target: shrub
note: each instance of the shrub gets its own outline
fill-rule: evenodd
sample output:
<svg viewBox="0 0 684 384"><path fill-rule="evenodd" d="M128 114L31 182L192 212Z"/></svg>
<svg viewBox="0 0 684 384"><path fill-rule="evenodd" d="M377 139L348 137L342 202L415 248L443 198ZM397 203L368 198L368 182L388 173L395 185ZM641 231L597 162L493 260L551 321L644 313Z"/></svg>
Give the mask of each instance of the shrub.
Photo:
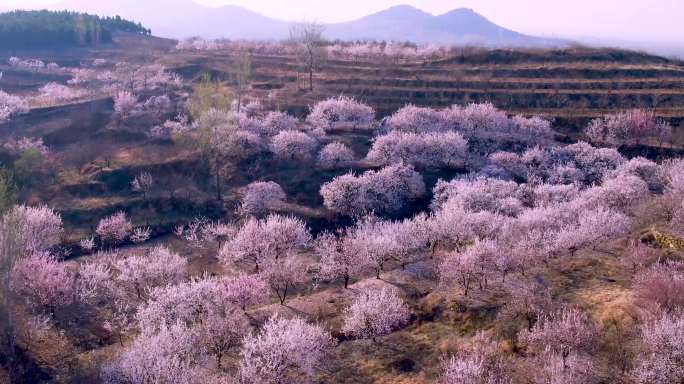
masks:
<svg viewBox="0 0 684 384"><path fill-rule="evenodd" d="M338 142L327 144L319 153L317 162L318 166L324 169L335 169L339 167L343 167L348 165L354 161L354 152L347 146Z"/></svg>
<svg viewBox="0 0 684 384"><path fill-rule="evenodd" d="M313 156L318 144L316 140L304 133L295 131L282 131L272 138L270 148L277 158L284 160L296 160L305 161L310 160Z"/></svg>
<svg viewBox="0 0 684 384"><path fill-rule="evenodd" d="M400 164L386 167L378 171L369 171L357 177L352 174L340 176L323 185L320 192L323 197L325 206L332 211L346 215L359 215L373 211L379 212L392 213L396 212L403 208L406 203L424 195L425 191L425 185L421 175L410 166Z"/></svg>
<svg viewBox="0 0 684 384"><path fill-rule="evenodd" d="M375 112L373 108L348 97L342 96L336 98L332 98L316 103L312 109L306 120L315 127L326 129L332 128L338 124L350 124L355 127L360 126L369 126L374 122Z"/></svg>
<svg viewBox="0 0 684 384"><path fill-rule="evenodd" d="M282 205L286 198L285 192L279 184L270 181L268 182L253 182L247 186L241 202L240 211L245 214L254 215L261 215L268 212L270 210L276 209Z"/></svg>
<svg viewBox="0 0 684 384"><path fill-rule="evenodd" d="M381 165L388 165L403 162L422 168L452 168L464 166L467 150L467 142L459 133L451 132L437 132L420 134L399 132L392 132L376 139L367 157L371 161Z"/></svg>

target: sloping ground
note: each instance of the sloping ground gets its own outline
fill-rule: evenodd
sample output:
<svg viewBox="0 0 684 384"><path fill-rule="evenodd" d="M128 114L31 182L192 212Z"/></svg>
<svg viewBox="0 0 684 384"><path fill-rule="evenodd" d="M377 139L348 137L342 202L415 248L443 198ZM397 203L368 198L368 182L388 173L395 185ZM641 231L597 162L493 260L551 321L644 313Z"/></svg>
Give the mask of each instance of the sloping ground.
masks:
<svg viewBox="0 0 684 384"><path fill-rule="evenodd" d="M115 133L104 128L113 114L109 99L38 110L0 127L0 133L43 137L54 152L46 160L60 164L87 164L58 171L52 186L35 192L37 201L49 202L63 215L71 237L89 234L99 218L124 208L137 225L151 225L159 232L199 214L221 214L229 220L233 211L234 190L258 177L278 181L286 190L289 202L300 208L320 206L319 184L336 176L332 173L314 172L309 166L273 167L267 157L260 164L246 164L226 179L226 189L231 188L225 205L216 207L210 185L202 184L202 160L192 148L146 139L139 133ZM290 58L255 57L257 89L255 95L265 97L268 86L282 89L274 103L282 103L283 108L301 110L316 99L345 92L348 81L359 97L388 112L406 102L443 106L454 102L448 92L458 93L463 81L455 74L468 72L468 92L483 94L494 82L509 100L519 100L521 112L535 111L537 107L525 105L517 97L537 97L542 110L553 116L593 116L598 112L624 107L620 103L602 108L583 105L568 97L568 108L546 106L545 92L533 92L558 82L570 90L595 90L611 94L617 83L647 93L666 84L674 95L681 90L679 65L659 62L615 64L555 60L546 70L558 77L533 76L538 62L501 64L420 63L405 63L385 73L374 63L334 63L318 75L315 93L297 91L295 66ZM285 307L275 304L249 310L254 323L259 325L274 312L297 314L339 335L343 311L355 291L366 285L391 285L399 288L415 315L407 328L374 342L342 340L331 359L336 363L321 373L317 383L429 383L437 377L441 357L472 337L476 331L496 328L495 316L507 299L503 285L497 281L488 290L476 290L466 299L458 289L444 289L437 284L433 261L425 254L425 259L404 269L390 265L380 281L368 276L353 283L350 291L344 291L339 284L299 287ZM624 238L597 247L601 250L583 249L573 257L551 262L550 268L532 269L527 277L546 281L555 296L588 310L597 322L631 302L631 273L618 261L628 239ZM69 313L69 332L46 339L34 348L41 356L31 356L46 377L34 381L98 383L98 362L112 357L120 348L87 313ZM168 58L183 61L187 75L194 76L209 68L228 78L230 56L175 55ZM213 252L202 252L164 237L163 241L190 260L190 272L195 275L222 269ZM659 207L657 199L638 209L634 215L638 219L630 240L664 219L648 216ZM152 171L159 187L147 196L131 193L129 182L140 171ZM344 134L336 138L350 141L357 150L367 149L369 136ZM429 99L417 98L413 93L440 87L448 89L442 99L429 93ZM591 71L615 72L617 77L590 78ZM500 73L505 80L483 74L485 70ZM415 78L414 73L428 73L431 77ZM683 107L672 105L673 117ZM518 276L510 276L505 284L513 284ZM592 97L590 92L578 92L581 97ZM312 218L320 213L307 211ZM516 109L502 104L509 112Z"/></svg>
<svg viewBox="0 0 684 384"><path fill-rule="evenodd" d="M603 50L578 49L553 51L464 50L458 55L441 60L392 62L328 60L316 75L314 92L306 91L306 80L302 72L298 83L297 64L293 57L255 55L252 97L259 97L271 109L285 109L303 116L311 104L326 97L342 94L351 95L376 107L380 115L385 115L408 103L438 107L458 103L491 101L511 113L542 114L556 119L556 128L566 133L576 132L590 118L622 108L655 106L658 114L672 119L676 127L684 116L684 66L678 62L634 52ZM162 142L149 142L141 133L112 131L105 128L113 112L111 99L104 98L68 105L34 110L0 127L0 136L42 137L53 152L47 162L63 165L49 187L33 191L32 202L49 201L62 212L68 225L90 230L99 218L121 209L128 210L136 222L145 224L149 210L156 210L162 217L158 224L168 229L174 223L215 207L211 185L207 184L202 160L193 149ZM66 65L99 58L115 61L148 62L156 57L191 80L207 72L231 82L233 53L224 51L187 53L172 50L172 41L145 37L124 35L116 38L120 44L88 49L36 52L26 55ZM223 213L232 213L238 200L234 190L258 178L267 178L283 185L296 212L308 212L313 220L319 220L321 212L309 212L306 207L320 207L319 186L338 174L314 172L303 167L270 167L267 159L259 164L247 164L242 172L232 172L226 181L227 196ZM130 181L143 170L154 173L158 187L156 192L144 197L130 191ZM33 87L51 79L26 73L10 72L2 83L15 87ZM341 133L333 138L347 143L361 156L367 151L371 135ZM635 147L630 153L657 156L662 153L646 153Z"/></svg>
<svg viewBox="0 0 684 384"><path fill-rule="evenodd" d="M598 326L607 329L610 325L603 321L635 309L631 289L633 272L619 260L628 240L641 237L650 228L663 223L663 218L653 214L660 203L657 198L636 208L634 212L634 230L628 236L595 247L580 250L573 256L554 260L546 267L532 268L523 276L516 272L507 277L505 283L495 278L485 290L474 288L466 298L459 288L440 286L434 270L441 252L433 259L428 255L403 269L396 265L388 265L380 280L370 276L353 280L348 290L343 289L340 282L302 285L293 290L284 306L279 305L274 296L270 304L249 309L248 316L253 327L261 325L276 312L287 317L298 316L322 326L338 338L339 343L316 378L316 383L402 383L421 384L434 383L440 372L441 359L446 355L455 353L479 331L498 333L510 328L518 329L522 324L503 324L496 316L509 298L506 292L521 281L531 279L548 285L554 298L588 311ZM98 382L98 364L113 357L122 347L114 340L110 340L91 317L74 314L69 318L75 330L59 336L55 335L35 347L42 354L35 357L48 377L58 377L57 382ZM409 305L413 315L407 327L377 340L348 340L341 333L344 311L356 294L365 289L384 286L396 288ZM190 275L200 275L205 272L232 274L239 271L226 270L217 260L213 250L200 250L174 238L160 240L175 251L188 258ZM499 347L514 358L522 358L521 352L502 342ZM232 354L224 360L224 369L234 369L238 359L237 354ZM608 380L604 368L606 357L597 356L598 375ZM308 259L312 256L305 252L297 257ZM132 339L131 334L123 340L128 346ZM72 263L87 262L89 257L84 257ZM525 377L523 372L512 372L519 378ZM75 373L81 377L67 376Z"/></svg>
<svg viewBox="0 0 684 384"><path fill-rule="evenodd" d="M270 93L276 97L275 103L300 115L305 113L309 105L322 98L343 94L355 97L372 105L384 116L408 103L437 107L460 103L492 101L496 106L513 113L534 114L562 118L568 125L576 128L585 124L587 119L620 109L633 108L655 109L658 114L674 120L676 126L684 117L684 65L680 62L635 52L612 50L571 49L554 51L464 50L460 55L440 60L411 61L327 60L315 76L315 89L313 93L304 91L308 86L304 72L297 73L298 66L294 57L255 55L253 59L254 73L253 96L265 99ZM231 52L218 52L178 53L165 57L168 63L186 76L196 76L207 71L229 81L231 70Z"/></svg>

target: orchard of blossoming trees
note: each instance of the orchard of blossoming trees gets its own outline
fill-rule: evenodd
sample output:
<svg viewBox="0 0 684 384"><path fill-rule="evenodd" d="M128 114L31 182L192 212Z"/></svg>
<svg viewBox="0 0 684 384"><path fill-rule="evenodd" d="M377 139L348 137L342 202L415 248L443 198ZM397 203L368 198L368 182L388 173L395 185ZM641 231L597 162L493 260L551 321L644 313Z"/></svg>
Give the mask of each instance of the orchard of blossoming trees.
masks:
<svg viewBox="0 0 684 384"><path fill-rule="evenodd" d="M661 144L670 139L672 132L672 126L667 122L657 119L654 112L639 110L632 110L620 113L593 120L587 127L585 133L593 141L599 143L605 143L613 145L630 144L638 144L645 141L651 140L655 140Z"/></svg>
<svg viewBox="0 0 684 384"><path fill-rule="evenodd" d="M433 59L448 56L452 49L442 45L431 45L417 46L411 43L391 42L333 42L326 43L325 50L327 55L333 59L354 60L420 60ZM280 42L233 40L209 40L195 37L184 40L178 42L176 49L183 51L193 50L198 51L207 51L224 50L248 52L253 54L272 55L276 56L283 55L293 55L297 48L292 44Z"/></svg>
<svg viewBox="0 0 684 384"><path fill-rule="evenodd" d="M171 179L166 164L137 165L121 169L85 167L82 172L113 179L138 204L103 207L91 225L72 229L74 211L31 205L33 195L3 212L0 224L0 325L3 333L0 366L17 366L47 358L36 351L70 343L71 349L58 355L80 370L80 381L112 383L268 383L335 382L536 383L678 383L684 381L682 339L684 280L681 240L684 230L684 164L681 159L654 161L641 157L627 158L615 147L668 141L672 127L648 111L627 111L591 121L584 132L591 142L557 143L552 121L536 116L511 116L489 103L434 108L407 105L381 121L374 108L345 95L315 102L304 119L266 108L267 103L245 96L237 106L217 82L206 81L190 97L181 78L158 65L135 65L99 59L71 69L28 59L11 58L12 69L71 76L65 84L49 83L27 98L0 92L0 121L12 120L35 106L53 105L101 94L111 97L109 130L124 131L146 125L139 138L162 153L200 175ZM447 54L445 48L389 43L336 43L326 46L327 55L346 60L422 60ZM224 49L272 55L295 54L293 45L193 39L179 43L178 50ZM58 161L49 137L15 137L3 143L2 149L15 159L34 152ZM175 216L172 224L157 219L156 210L194 208L196 217ZM176 183L187 187L185 197L159 197ZM205 192L212 202L198 208L190 199ZM114 161L125 162L136 149L132 146Z"/></svg>
<svg viewBox="0 0 684 384"><path fill-rule="evenodd" d="M0 122L3 122L7 120L16 115L28 112L29 107L27 101L18 96L11 95L5 92L0 91Z"/></svg>

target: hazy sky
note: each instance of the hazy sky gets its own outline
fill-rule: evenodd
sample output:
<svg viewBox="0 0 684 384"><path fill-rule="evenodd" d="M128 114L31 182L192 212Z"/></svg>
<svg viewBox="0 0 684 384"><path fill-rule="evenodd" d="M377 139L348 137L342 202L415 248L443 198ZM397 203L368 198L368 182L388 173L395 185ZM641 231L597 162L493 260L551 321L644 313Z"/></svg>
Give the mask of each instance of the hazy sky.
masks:
<svg viewBox="0 0 684 384"><path fill-rule="evenodd" d="M470 7L501 26L525 33L557 37L589 37L672 43L681 43L684 47L684 0L194 0L199 3L211 6L234 4L243 6L268 16L289 20L316 20L322 22L334 22L350 20L399 4L409 4L434 14L440 14L459 7ZM55 0L0 0L0 5L30 7L32 3L43 5L58 2ZM118 1L114 0L90 0L95 1Z"/></svg>

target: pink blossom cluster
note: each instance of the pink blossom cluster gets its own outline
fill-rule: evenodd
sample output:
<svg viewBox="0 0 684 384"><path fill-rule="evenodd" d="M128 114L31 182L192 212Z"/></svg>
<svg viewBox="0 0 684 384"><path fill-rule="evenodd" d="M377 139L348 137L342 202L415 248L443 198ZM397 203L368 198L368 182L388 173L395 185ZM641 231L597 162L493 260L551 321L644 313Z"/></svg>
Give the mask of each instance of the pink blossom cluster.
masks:
<svg viewBox="0 0 684 384"><path fill-rule="evenodd" d="M213 51L218 50L224 50L234 52L248 52L252 54L256 54L272 56L291 55L296 52L292 44L287 44L287 42L269 41L237 40L223 40L221 39L211 40L195 37L182 40L177 44L176 49L181 50Z"/></svg>
<svg viewBox="0 0 684 384"><path fill-rule="evenodd" d="M654 112L638 109L634 109L592 120L585 130L585 134L594 142L614 145L629 144L640 144L643 140L652 139L656 139L661 143L669 138L672 132L672 128L670 124L657 118Z"/></svg>
<svg viewBox="0 0 684 384"><path fill-rule="evenodd" d="M319 235L316 239L314 245L314 252L320 261L318 270L316 272L316 278L322 281L330 281L339 279L343 279L345 289L347 288L351 278L359 273L363 271L363 257L355 252L339 237L329 232L326 232Z"/></svg>
<svg viewBox="0 0 684 384"><path fill-rule="evenodd" d="M522 211L522 195L521 186L515 182L502 180L493 178L477 178L473 180L466 179L456 179L449 182L439 180L434 188L432 208L439 209L445 205L450 199L453 204L458 204L467 210L475 212L484 211L496 212L515 216ZM510 206L519 206L511 212ZM519 201L516 203L511 201L514 199Z"/></svg>
<svg viewBox="0 0 684 384"><path fill-rule="evenodd" d="M637 184L641 185L635 195L630 188L620 189L613 186L597 186L581 191L574 187L552 191L548 185L541 185L531 190L528 186L498 180L478 179L473 181L461 180L438 184L435 191L434 214L428 217L415 219L430 231L424 231L425 243L454 246L456 250L445 259L441 266L441 273L448 281L458 283L466 292L473 282L485 287L490 277L497 274L503 276L513 270L523 270L531 265L573 253L578 249L596 246L608 240L622 236L631 230L631 220L621 210L640 200L648 193L645 182L639 179ZM544 193L539 198L533 196Z"/></svg>
<svg viewBox="0 0 684 384"><path fill-rule="evenodd" d="M246 187L241 201L240 210L243 214L259 216L264 214L269 211L277 209L282 206L286 198L286 193L280 185L271 181L266 182L255 182L251 183Z"/></svg>
<svg viewBox="0 0 684 384"><path fill-rule="evenodd" d="M151 229L150 227L137 227L139 228L134 228L130 236L130 239L132 243L137 244L141 244L149 240L152 234Z"/></svg>
<svg viewBox="0 0 684 384"><path fill-rule="evenodd" d="M262 277L258 275L243 274L223 280L221 289L225 292L221 293L225 299L232 304L245 311L247 307L262 304L268 301L269 295L269 287Z"/></svg>
<svg viewBox="0 0 684 384"><path fill-rule="evenodd" d="M253 264L257 270L266 265L271 264L280 258L286 258L296 249L307 245L311 240L311 236L303 221L293 217L287 217L276 215L270 215L264 219L250 218L224 246L220 251L220 256L224 263L229 264L239 262L247 262Z"/></svg>
<svg viewBox="0 0 684 384"><path fill-rule="evenodd" d="M104 218L100 220L97 226L96 231L102 242L107 244L116 245L121 243L127 239L133 229L133 225L128 219L126 215L122 210L110 216Z"/></svg>
<svg viewBox="0 0 684 384"><path fill-rule="evenodd" d="M374 339L386 335L407 324L409 317L409 310L406 304L397 294L394 290L387 288L381 289L370 289L362 291L358 295L353 301L350 307L346 309L344 324L342 328L343 332L353 337L363 339Z"/></svg>
<svg viewBox="0 0 684 384"><path fill-rule="evenodd" d="M273 111L266 114L266 115L261 122L261 128L262 132L257 132L260 133L272 136L284 131L297 131L298 119L286 113L277 111Z"/></svg>
<svg viewBox="0 0 684 384"><path fill-rule="evenodd" d="M454 168L463 167L467 156L468 142L457 132L434 132L418 134L409 132L407 133L395 131L376 138L371 149L367 155L367 160L380 165L388 165L402 162L413 165L419 168Z"/></svg>
<svg viewBox="0 0 684 384"><path fill-rule="evenodd" d="M135 254L114 260L112 266L118 273L117 281L123 285L130 296L140 299L147 294L148 288L179 282L185 276L186 260L177 254L164 247L159 246L149 249L148 255L139 255Z"/></svg>
<svg viewBox="0 0 684 384"><path fill-rule="evenodd" d="M424 195L425 191L425 185L421 175L410 166L402 164L387 166L379 171L368 171L359 176L348 174L336 178L322 186L320 192L323 197L325 206L335 212L347 215L357 215L373 211L380 212L397 212L409 202Z"/></svg>
<svg viewBox="0 0 684 384"><path fill-rule="evenodd" d="M219 221L214 222L199 216L186 225L179 225L174 228L174 234L180 238L188 242L191 246L200 248L209 246L214 243L218 244L219 250L229 238L235 234L236 228L231 224L223 223Z"/></svg>
<svg viewBox="0 0 684 384"><path fill-rule="evenodd" d="M274 153L277 158L288 161L306 161L312 159L318 146L318 141L305 133L297 131L281 131L272 138L269 146L272 153Z"/></svg>
<svg viewBox="0 0 684 384"><path fill-rule="evenodd" d="M9 94L1 90L0 91L0 123L8 120L12 117L22 114L29 112L29 107L28 102L24 99L18 96Z"/></svg>
<svg viewBox="0 0 684 384"><path fill-rule="evenodd" d="M450 129L449 123L441 112L430 108L425 108L412 105L407 105L394 113L393 115L386 119L385 124L391 129L397 131L419 133L439 131L444 131Z"/></svg>
<svg viewBox="0 0 684 384"><path fill-rule="evenodd" d="M36 98L36 100L44 104L52 104L61 102L72 101L81 97L86 93L82 90L71 88L71 87L53 82L50 82L39 89L39 94Z"/></svg>
<svg viewBox="0 0 684 384"><path fill-rule="evenodd" d="M668 261L670 262L656 263L641 271L635 277L635 282L634 287L636 296L641 302L645 306L655 307L656 312L661 311L672 313L680 312L684 307L684 263L680 262Z"/></svg>
<svg viewBox="0 0 684 384"><path fill-rule="evenodd" d="M418 260L429 245L427 228L420 217L395 221L382 220L375 216L371 215L362 218L352 227L347 229L341 237L336 239L333 235L325 235L318 239L316 251L326 260L333 264L328 266L321 265L319 275L328 279L343 278L346 286L351 277L358 277L372 271L379 280L386 264L393 262L401 265L402 269Z"/></svg>
<svg viewBox="0 0 684 384"><path fill-rule="evenodd" d="M659 177L655 174L649 174L640 168L648 166L643 163L639 166L636 161L626 166L627 161L617 150L608 148L596 148L584 142L580 142L566 146L546 148L537 147L529 148L522 154L498 152L490 156L490 164L503 170L509 177L523 181L535 179L547 182L551 184L584 184L588 185L600 182L606 176L615 177L615 172L624 173L630 173L645 179L656 189ZM618 170L622 166L631 168Z"/></svg>
<svg viewBox="0 0 684 384"><path fill-rule="evenodd" d="M171 120L166 121L161 125L154 126L150 129L149 136L158 139L168 139L185 135L192 131L194 127L190 124L189 124L187 115L182 114L178 114Z"/></svg>
<svg viewBox="0 0 684 384"><path fill-rule="evenodd" d="M181 76L175 73L167 71L165 67L158 64L144 65L134 64L126 62L118 62L109 69L95 68L71 68L70 71L72 78L67 83L71 85L78 85L92 89L97 89L109 94L115 95L119 92L142 93L143 91L156 90L168 91L173 90L179 90L183 85L183 80Z"/></svg>
<svg viewBox="0 0 684 384"><path fill-rule="evenodd" d="M170 326L178 322L186 324L200 324L209 311L222 306L227 292L223 287L219 279L207 277L193 279L188 282L183 282L173 285L162 285L150 290L148 299L137 311L135 316L140 329L146 332L155 332L164 326Z"/></svg>
<svg viewBox="0 0 684 384"><path fill-rule="evenodd" d="M13 56L8 59L8 64L13 67L18 68L37 71L45 68L46 66L45 62L41 60L37 59L21 59L17 57Z"/></svg>
<svg viewBox="0 0 684 384"><path fill-rule="evenodd" d="M258 98L254 100L251 100L242 106L241 113L243 113L246 118L252 118L263 117L265 111L265 107Z"/></svg>
<svg viewBox="0 0 684 384"><path fill-rule="evenodd" d="M109 253L97 253L92 260L82 265L79 269L76 281L76 293L80 301L92 305L109 305L116 312L124 318L119 319L123 328L131 326L136 304L148 300L156 294L155 288L178 284L185 278L186 260L177 254L163 247L157 246L149 249L143 253L117 251Z"/></svg>
<svg viewBox="0 0 684 384"><path fill-rule="evenodd" d="M274 383L295 382L305 380L313 375L335 344L329 333L325 331L319 326L309 324L300 318L286 319L282 317L273 316L263 327L259 333L249 335L244 339L241 351L242 360L239 367L239 373L241 382L252 384L263 383Z"/></svg>
<svg viewBox="0 0 684 384"><path fill-rule="evenodd" d="M340 125L350 125L355 128L359 126L364 127L369 127L374 123L375 117L375 110L369 106L359 102L352 98L344 96L340 96L336 98L331 98L317 103L312 107L306 121L315 127L326 129L331 129Z"/></svg>
<svg viewBox="0 0 684 384"><path fill-rule="evenodd" d="M114 111L122 118L126 118L132 115L139 110L141 106L138 102L138 98L130 92L125 91L121 91L116 93L113 99L114 101Z"/></svg>
<svg viewBox="0 0 684 384"><path fill-rule="evenodd" d="M501 355L498 350L498 345L486 335L482 333L478 333L472 340L472 346L463 348L458 353L443 361L442 366L442 374L438 382L440 384L451 384L455 383L468 384L492 383L501 384L511 384L512 382L509 365Z"/></svg>
<svg viewBox="0 0 684 384"><path fill-rule="evenodd" d="M218 41L214 40L209 40L196 37L194 38L190 38L183 40L179 40L175 48L178 50L187 50L208 51L212 51L217 50L223 46Z"/></svg>
<svg viewBox="0 0 684 384"><path fill-rule="evenodd" d="M425 59L433 59L446 56L449 52L449 47L434 44L417 46L408 43L388 42L341 42L328 45L327 49L328 53L332 58L344 60L356 60L363 59L376 60L385 57L408 60Z"/></svg>
<svg viewBox="0 0 684 384"><path fill-rule="evenodd" d="M636 383L640 384L655 383L674 383L684 381L684 317L680 315L672 315L664 314L659 318L642 325L641 330L643 342L643 350L632 375Z"/></svg>
<svg viewBox="0 0 684 384"><path fill-rule="evenodd" d="M333 142L322 148L318 155L317 162L318 166L324 169L335 169L351 165L355 159L354 151L345 144L338 142Z"/></svg>
<svg viewBox="0 0 684 384"><path fill-rule="evenodd" d="M64 263L59 262L54 256L45 251L34 253L19 260L11 271L10 287L15 294L23 298L33 305L39 307L50 308L52 312L57 308L73 303L75 297L74 276Z"/></svg>
<svg viewBox="0 0 684 384"><path fill-rule="evenodd" d="M46 206L40 206L34 207L23 205L17 205L8 211L2 218L3 230L7 231L12 230L15 234L16 245L19 253L26 255L48 251L55 247L60 242L63 231L63 226L61 216L51 209Z"/></svg>
<svg viewBox="0 0 684 384"><path fill-rule="evenodd" d="M475 133L491 131L498 132L507 131L511 131L513 127L512 123L504 112L498 109L492 103L483 103L479 104L470 104L466 106L455 105L443 111L444 119L449 126L458 130L465 132ZM518 123L514 128L525 129L528 125ZM518 116L518 122L525 121Z"/></svg>
<svg viewBox="0 0 684 384"><path fill-rule="evenodd" d="M537 116L528 118L521 116L515 116L509 119L505 112L498 109L491 103L483 103L481 104L470 104L465 106L455 105L442 110L438 110L431 108L408 105L400 109L385 121L386 126L392 130L417 133L438 132L452 130L457 131L469 137L479 137L483 136L497 139L501 137L514 137L521 140L536 142L542 142L547 141L553 137L553 131L550 122Z"/></svg>
<svg viewBox="0 0 684 384"><path fill-rule="evenodd" d="M42 138L35 138L23 137L17 140L9 139L4 143L3 147L11 153L15 155L20 155L28 151L34 151L39 153L44 156L49 153L49 149L44 143Z"/></svg>
<svg viewBox="0 0 684 384"><path fill-rule="evenodd" d="M151 383L174 382L178 383L197 384L202 383L202 366L206 363L207 357L205 349L200 346L198 332L187 327L183 324L177 323L170 326L164 326L157 332L144 333L135 338L131 345L124 349L118 358L104 366L101 375L104 382L109 384L126 383Z"/></svg>

